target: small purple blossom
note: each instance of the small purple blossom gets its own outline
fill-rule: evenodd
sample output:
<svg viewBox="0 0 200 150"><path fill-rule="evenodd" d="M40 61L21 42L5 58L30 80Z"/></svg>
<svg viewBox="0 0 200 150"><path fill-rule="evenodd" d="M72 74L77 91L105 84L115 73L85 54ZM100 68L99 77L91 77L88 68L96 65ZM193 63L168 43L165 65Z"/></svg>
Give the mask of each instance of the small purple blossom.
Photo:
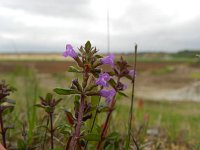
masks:
<svg viewBox="0 0 200 150"><path fill-rule="evenodd" d="M110 79L111 78L108 73L102 73L104 74L100 74L99 77L96 82L97 85L100 85L104 87L108 87L108 83L107 83Z"/></svg>
<svg viewBox="0 0 200 150"><path fill-rule="evenodd" d="M115 58L114 54L111 54L101 59L101 63L104 64L108 64L112 66L114 66L114 56Z"/></svg>
<svg viewBox="0 0 200 150"><path fill-rule="evenodd" d="M129 70L128 76L129 74L132 78L135 74L136 77L135 71L133 70Z"/></svg>
<svg viewBox="0 0 200 150"><path fill-rule="evenodd" d="M100 92L99 92L101 96L106 98L106 103L110 103L110 102L114 96L115 96L116 92L113 88L112 90L100 90Z"/></svg>
<svg viewBox="0 0 200 150"><path fill-rule="evenodd" d="M78 57L77 53L75 51L72 46L73 45L67 44L66 46L66 50L63 54L64 57L68 57L69 56L75 59L76 58Z"/></svg>

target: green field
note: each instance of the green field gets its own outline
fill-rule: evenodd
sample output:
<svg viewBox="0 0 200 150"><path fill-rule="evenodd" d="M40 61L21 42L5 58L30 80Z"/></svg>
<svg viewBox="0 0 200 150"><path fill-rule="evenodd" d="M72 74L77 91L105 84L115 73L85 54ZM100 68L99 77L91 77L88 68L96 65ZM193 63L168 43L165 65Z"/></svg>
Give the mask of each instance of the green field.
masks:
<svg viewBox="0 0 200 150"><path fill-rule="evenodd" d="M145 121L144 117L148 115L148 126L145 130L150 131L154 129L159 131L158 133L156 142L158 143L165 139L166 141L166 147L170 147L171 144L180 145L185 145L186 148L189 145L193 147L198 147L200 136L200 128L199 124L200 120L200 103L192 102L183 102L162 101L162 98L160 101L144 100L140 100L140 98L136 98L134 106L134 112L135 118L134 122L135 128L135 135L138 131L137 127L144 125ZM17 91L10 96L16 100L16 105L14 110L9 121L11 123L15 122L15 128L9 131L9 135L8 136L11 141L14 140L16 136L20 131L24 122L28 123L28 129L29 138L33 138L35 132L36 132L38 124L38 120L41 120L44 116L39 109L35 110L37 109L33 106L38 102L40 96L44 96L47 92L51 92L56 87L65 87L69 86L72 78L77 77L75 74L67 73L40 74L35 71L22 68L19 68L14 71L9 73L0 73L0 79L6 80L8 84L12 85L17 88ZM112 119L114 123L109 130L114 131L117 129L122 135L126 133L128 118L128 114L130 102L129 98L122 99L119 97L115 111L113 115ZM57 124L65 122L64 115L61 108L66 108L72 111L71 107L74 101L71 101L71 97L62 97L63 101L61 102L57 111L57 118L55 124ZM164 74L165 74L166 69L161 70L157 70L156 74L158 78ZM144 137L145 138L152 135L147 135L145 132L142 138L138 136L138 140L142 143ZM167 69L167 73L172 71ZM101 116L98 120L101 121ZM121 122L123 119L123 124ZM192 76L196 76L196 74ZM130 92L128 89L128 93Z"/></svg>

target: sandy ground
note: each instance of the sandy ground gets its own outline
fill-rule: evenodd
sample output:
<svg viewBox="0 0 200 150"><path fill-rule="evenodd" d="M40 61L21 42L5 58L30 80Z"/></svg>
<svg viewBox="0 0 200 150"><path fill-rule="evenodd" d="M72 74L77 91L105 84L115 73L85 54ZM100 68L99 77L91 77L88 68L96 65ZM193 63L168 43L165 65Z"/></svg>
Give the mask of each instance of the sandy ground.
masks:
<svg viewBox="0 0 200 150"><path fill-rule="evenodd" d="M157 63L153 62L139 62L138 67L136 81L136 96L139 98L153 100L162 100L175 101L173 100L180 101L184 100L187 101L200 101L200 65L194 66L184 63L179 63L161 62ZM0 72L9 72L11 73L18 68L24 67L27 68L31 68L37 71L39 75L44 74L43 82L49 82L49 80L52 80L51 74L57 74L61 73L66 72L68 66L74 64L70 61L0 61ZM157 72L167 67L173 67L173 71L168 71L160 74L155 72ZM193 78L192 74L196 74L199 75ZM129 88L127 92L132 91ZM53 83L52 87L56 85Z"/></svg>
<svg viewBox="0 0 200 150"><path fill-rule="evenodd" d="M174 71L172 72L160 75L155 75L151 72L149 72L141 73L141 77L140 75L137 76L136 87L136 96L140 98L154 100L183 101L199 101L200 103L200 77L192 77L192 73L193 75L195 73L200 75L200 71L198 67L193 67L189 65L185 65L181 64L183 65L178 65L174 66Z"/></svg>

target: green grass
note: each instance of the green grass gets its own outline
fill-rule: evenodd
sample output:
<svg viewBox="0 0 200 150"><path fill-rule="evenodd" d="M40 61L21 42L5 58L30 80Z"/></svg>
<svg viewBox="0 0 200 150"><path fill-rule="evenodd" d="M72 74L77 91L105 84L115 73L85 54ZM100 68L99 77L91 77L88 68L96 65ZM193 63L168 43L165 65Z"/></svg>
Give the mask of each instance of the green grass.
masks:
<svg viewBox="0 0 200 150"><path fill-rule="evenodd" d="M188 63L192 63L196 62L196 59L186 58L171 58L163 59L162 57L160 58L141 58L143 57L140 58L139 56L138 61L139 62L181 62L185 63L183 62Z"/></svg>
<svg viewBox="0 0 200 150"><path fill-rule="evenodd" d="M166 67L159 69L153 71L152 74L155 75L163 75L167 74L172 73L176 70L175 67L171 66L166 66Z"/></svg>
<svg viewBox="0 0 200 150"><path fill-rule="evenodd" d="M26 120L29 125L29 135L33 136L32 132L36 129L38 116L39 117L43 116L40 110L35 110L34 104L38 102L40 96L44 96L47 92L51 92L56 87L66 87L70 85L70 79L76 76L73 74L69 74L68 76L65 74L57 74L47 75L47 77L41 77L41 75L31 71L18 68L18 69L11 74L7 73L0 75L0 79L4 79L10 84L16 87L19 90L10 97L16 100L16 106L11 120L16 121L16 126L14 130L10 131L11 132L10 136L14 136L20 133L21 127L20 123ZM190 102L182 102L152 101L144 101L144 107L138 107L138 101L136 101L134 105L135 121L136 125L144 122L144 115L148 114L150 118L149 123L149 128L158 127L164 130L171 141L177 141L183 133L186 140L198 142L200 138L200 129L199 123L200 121L200 103ZM117 105L112 117L112 130L116 130L121 132L121 133L125 134L127 130L128 117L130 101L128 98L124 99L118 100ZM63 100L60 105L59 111L61 111L61 107L65 107L69 109L74 110L71 107L73 103L72 98L65 96ZM172 71L168 68L164 68L160 73L168 73ZM65 114L61 112L62 116ZM99 117L105 116L104 114Z"/></svg>
<svg viewBox="0 0 200 150"><path fill-rule="evenodd" d="M199 124L200 120L200 103L190 102L179 102L159 101L144 101L144 106L139 108L136 101L135 106L135 113L136 123L143 122L144 120L144 115L147 114L149 115L149 127L158 127L164 129L168 136L169 136L170 140L174 142L178 140L179 136L184 133L185 134L183 138L184 138L188 140L198 142L199 138L200 140L200 135L196 133L200 133L200 128ZM117 115L119 120L128 119L124 114L128 114L128 111L129 105L127 104L123 105L118 105L119 110Z"/></svg>
<svg viewBox="0 0 200 150"><path fill-rule="evenodd" d="M191 72L191 77L195 79L200 79L200 72L193 72L192 74Z"/></svg>

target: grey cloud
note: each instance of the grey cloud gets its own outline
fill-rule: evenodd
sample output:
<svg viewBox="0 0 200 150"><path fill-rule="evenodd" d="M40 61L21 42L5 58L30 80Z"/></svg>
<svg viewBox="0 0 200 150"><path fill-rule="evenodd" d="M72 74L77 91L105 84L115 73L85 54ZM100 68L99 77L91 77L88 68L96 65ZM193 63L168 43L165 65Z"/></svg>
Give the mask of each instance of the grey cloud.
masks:
<svg viewBox="0 0 200 150"><path fill-rule="evenodd" d="M62 17L62 19L71 19L72 26L66 27L62 26L60 27L28 26L22 22L17 22L14 17L0 16L1 23L0 26L0 51L30 51L34 50L39 51L54 51L61 52L65 48L65 44L68 42L72 43L75 48L85 43L86 40L90 40L99 49L104 52L106 52L107 39L106 30L106 22L102 29L105 28L105 32L98 32L98 28L91 30L90 27L94 27L99 20L91 11L90 4L91 0L29 0L1 0L0 6L15 9L24 10L24 12L46 16L50 16L53 18ZM112 15L110 20L111 34L111 50L121 52L132 50L135 42L137 42L139 46L139 50L161 50L170 51L188 48L196 49L200 47L200 16L191 21L184 23L171 25L171 19L155 9L145 4L140 1L136 1L130 5L125 14L121 18L113 19ZM13 39L5 38L2 33L14 34L12 35L20 36L20 38ZM75 24L74 20L79 20L79 24Z"/></svg>
<svg viewBox="0 0 200 150"><path fill-rule="evenodd" d="M200 31L200 15L199 17L188 23L184 24L176 25L160 26L160 27L153 30L136 35L132 32L127 32L123 34L117 36L113 36L111 42L112 48L117 50L120 51L119 47L125 47L127 51L131 51L135 42L139 43L139 48L141 51L148 50L155 51L153 50L162 51L175 51L188 48L189 49L199 49L200 47L200 33L197 31Z"/></svg>
<svg viewBox="0 0 200 150"><path fill-rule="evenodd" d="M13 20L5 17L0 19L5 23L1 24L0 25L0 51L34 51L32 50L39 51L55 51L60 52L64 50L66 42L67 43L71 43L76 47L80 46L80 44L84 44L86 40L91 40L99 49L103 49L105 52L106 39L106 35L103 33L94 33L89 30L87 30L88 22L87 24L83 23L81 26L77 27L72 27L68 28L62 27L32 27L26 26L22 24L17 23ZM2 36L4 33L19 36L21 37L18 39L6 38ZM91 25L93 24L92 22Z"/></svg>
<svg viewBox="0 0 200 150"><path fill-rule="evenodd" d="M87 19L88 18L92 18L92 13L90 13L90 9L88 4L90 3L90 0L1 0L0 5L2 5L2 6L14 9L18 9L23 10L26 12L32 13L45 15L49 16L64 17L68 17L72 18L74 17L79 18L83 17Z"/></svg>

